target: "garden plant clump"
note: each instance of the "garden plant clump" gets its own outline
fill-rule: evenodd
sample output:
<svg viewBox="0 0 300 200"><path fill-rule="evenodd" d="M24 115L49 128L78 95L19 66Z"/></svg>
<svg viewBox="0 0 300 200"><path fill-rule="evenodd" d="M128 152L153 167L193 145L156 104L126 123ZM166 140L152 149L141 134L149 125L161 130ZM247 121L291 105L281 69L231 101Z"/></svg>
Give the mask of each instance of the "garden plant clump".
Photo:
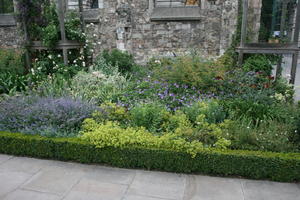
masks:
<svg viewBox="0 0 300 200"><path fill-rule="evenodd" d="M213 155L223 157L234 152L245 151L246 156L238 157L248 161L252 155L261 154L247 151L290 153L292 159L299 157L300 143L300 123L299 106L294 104L293 99L294 89L283 79L274 80L267 66L260 71L258 66L253 67L256 63L251 58L244 68L230 67L226 62L231 59L221 57L217 60L209 60L201 59L193 54L188 54L180 57L152 59L147 65L141 66L137 65L129 54L116 50L111 52L107 50L98 56L90 66L77 65L82 59L74 57L77 62L67 66L59 64L60 56L52 52L44 53L30 71L21 75L27 77L24 86L12 91L2 90L0 101L0 131L6 131L3 139L9 137L8 132L14 133L18 132L35 137L43 136L57 142L61 139L81 148L87 144L94 148L116 152L128 149L138 153L146 152L172 152L179 155L183 154L196 161L205 157L213 162L218 162ZM259 170L257 175L235 169L227 171L222 168L219 173L224 174L243 175L249 177L263 177L278 180L285 180L282 178L273 178ZM136 167L136 162L125 157L132 164L119 164L119 160L109 161L99 155L94 161L88 159L88 162L97 162L103 159L108 163L114 163L118 166ZM199 166L193 168L180 168L177 162L175 170L181 172L194 171L206 173L206 169ZM165 169L174 171L169 167L157 166L150 162L151 168ZM18 63L18 58L12 58L11 63ZM165 163L169 166L170 162L176 162L171 159ZM294 173L289 169L287 177ZM114 155L111 159L115 159L121 155ZM263 56L258 63L267 58ZM11 136L19 138L18 133ZM78 159L73 156L64 158ZM19 66L22 71L22 65L20 61ZM215 169L214 173L218 173L219 169ZM258 164L254 162L252 167ZM286 180L295 180L291 178Z"/></svg>

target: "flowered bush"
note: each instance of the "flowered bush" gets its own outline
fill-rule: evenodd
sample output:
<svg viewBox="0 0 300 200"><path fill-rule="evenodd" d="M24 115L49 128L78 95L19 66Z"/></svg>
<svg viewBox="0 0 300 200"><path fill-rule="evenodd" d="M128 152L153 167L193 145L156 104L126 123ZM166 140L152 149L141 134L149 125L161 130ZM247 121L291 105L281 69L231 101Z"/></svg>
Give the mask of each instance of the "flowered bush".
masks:
<svg viewBox="0 0 300 200"><path fill-rule="evenodd" d="M5 131L20 132L30 134L39 134L49 136L75 136L80 129L82 121L86 118L90 117L93 111L97 108L92 105L79 100L75 100L69 97L54 98L52 97L26 96L20 96L18 97L12 97L0 102L0 130Z"/></svg>
<svg viewBox="0 0 300 200"><path fill-rule="evenodd" d="M150 74L149 76L137 81L129 83L129 85L126 89L123 94L119 99L119 104L128 107L132 107L142 102L149 102L154 101L166 106L168 110L172 110L173 111L178 110L181 106L189 105L198 100L204 99L208 99L216 96L210 93L206 93L193 87L185 85L163 81L152 80Z"/></svg>

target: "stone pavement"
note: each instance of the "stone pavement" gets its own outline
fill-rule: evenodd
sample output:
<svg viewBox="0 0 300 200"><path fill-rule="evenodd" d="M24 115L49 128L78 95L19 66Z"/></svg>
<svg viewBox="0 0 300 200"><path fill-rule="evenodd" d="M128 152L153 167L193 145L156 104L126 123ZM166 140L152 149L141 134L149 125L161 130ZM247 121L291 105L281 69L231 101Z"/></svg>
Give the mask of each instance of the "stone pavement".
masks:
<svg viewBox="0 0 300 200"><path fill-rule="evenodd" d="M86 165L56 161L41 160L32 158L16 157L0 154L0 200L300 200L300 184L288 183L280 183L265 181L260 181L232 178L224 178L195 175L189 175L138 170L131 170L114 168L92 165Z"/></svg>

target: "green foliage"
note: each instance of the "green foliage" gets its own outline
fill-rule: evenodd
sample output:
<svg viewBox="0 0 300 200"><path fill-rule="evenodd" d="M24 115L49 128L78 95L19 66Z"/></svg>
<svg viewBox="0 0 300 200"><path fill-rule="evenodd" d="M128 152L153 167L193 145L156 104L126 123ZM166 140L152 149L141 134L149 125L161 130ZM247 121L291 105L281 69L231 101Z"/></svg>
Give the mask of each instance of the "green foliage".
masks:
<svg viewBox="0 0 300 200"><path fill-rule="evenodd" d="M211 175L234 176L238 176L255 179L267 179L275 181L293 182L300 180L300 155L289 153L277 153L253 151L221 150L199 151L196 157L192 159L190 154L164 150L151 150L143 148L117 148L113 147L97 148L90 144L78 138L50 138L12 133L0 132L0 153L16 155L17 156L25 156L66 161L74 161L82 163L101 164L106 164L117 167L132 168L140 168L150 170L156 170L181 173L198 173Z"/></svg>
<svg viewBox="0 0 300 200"><path fill-rule="evenodd" d="M210 61L206 61L196 56L186 56L182 57L177 57L172 60L170 60L170 64L161 63L158 67L154 69L154 76L158 79L168 80L168 81L179 84L183 84L198 88L207 91L216 91L218 87L217 86L219 81L217 80L222 78L224 74L225 70L224 68L219 66L215 63Z"/></svg>
<svg viewBox="0 0 300 200"><path fill-rule="evenodd" d="M8 94L12 94L18 91L22 91L25 90L27 83L27 78L23 76L16 74L8 72L4 73L0 73L0 94L4 94L2 93Z"/></svg>
<svg viewBox="0 0 300 200"><path fill-rule="evenodd" d="M27 81L26 78L22 76L25 72L25 66L23 60L23 52L19 50L9 49L0 49L0 94L5 93L10 93L14 91L20 91L25 89L26 83Z"/></svg>
<svg viewBox="0 0 300 200"><path fill-rule="evenodd" d="M78 12L70 11L67 14L65 24L66 36L68 40L78 41L80 42L84 42L86 38L81 29L81 24L80 17Z"/></svg>
<svg viewBox="0 0 300 200"><path fill-rule="evenodd" d="M99 71L95 71L90 73L84 72L79 72L72 80L71 85L72 95L89 101L93 101L99 105L107 101L117 101L118 97L122 94L123 89L127 87L127 79L118 72L115 71L112 75L106 75Z"/></svg>
<svg viewBox="0 0 300 200"><path fill-rule="evenodd" d="M131 124L134 126L140 127L144 127L151 132L157 132L161 131L161 127L164 122L165 121L166 121L169 114L165 107L156 103L150 103L146 104L142 104L138 105L132 109L130 111L131 120Z"/></svg>
<svg viewBox="0 0 300 200"><path fill-rule="evenodd" d="M41 30L42 40L43 43L46 47L53 48L55 47L59 39L59 29L56 24L52 24L52 23L50 24Z"/></svg>
<svg viewBox="0 0 300 200"><path fill-rule="evenodd" d="M106 61L103 57L102 55L98 55L91 66L90 67L90 71L100 71L104 73L106 75L111 75L115 72L118 71L118 67L116 66L114 66L110 63L106 62Z"/></svg>
<svg viewBox="0 0 300 200"><path fill-rule="evenodd" d="M0 74L8 72L11 73L20 75L24 73L25 71L25 67L23 57L23 53L21 50L9 49L0 49Z"/></svg>
<svg viewBox="0 0 300 200"><path fill-rule="evenodd" d="M63 59L61 54L55 51L45 51L39 53L39 57L35 59L35 62L34 62L30 72L27 76L29 79L31 86L32 87L38 85L39 83L52 78L53 74L55 76L59 76L63 77L67 80L71 79L74 75L76 75L78 71L82 70L82 65L80 65L79 60L77 65L77 59L75 59L73 64L66 65L63 63Z"/></svg>
<svg viewBox="0 0 300 200"><path fill-rule="evenodd" d="M267 56L263 55L258 55L254 54L256 55L251 56L247 59L246 59L244 64L243 65L243 69L248 72L251 71L258 72L262 72L267 75L271 75L271 74L273 67L272 65L274 64Z"/></svg>
<svg viewBox="0 0 300 200"><path fill-rule="evenodd" d="M114 103L111 103L107 102L102 104L101 103L100 109L94 113L93 114L92 116L94 120L98 123L104 123L107 121L116 121L123 125L127 124L129 119L129 115L127 111L126 111L124 107L119 106Z"/></svg>
<svg viewBox="0 0 300 200"><path fill-rule="evenodd" d="M228 137L232 142L232 148L235 149L260 150L262 151L285 152L293 152L297 151L297 143L293 143L292 139L295 138L295 128L293 124L293 120L285 123L272 120L265 120L261 121L259 125L254 125L251 121L243 119L231 123L228 128Z"/></svg>
<svg viewBox="0 0 300 200"><path fill-rule="evenodd" d="M202 114L203 115L205 115L205 118L208 123L219 123L224 121L226 117L226 113L222 106L220 105L218 101L214 100L210 101L199 101L194 103L190 106L183 107L182 109L184 112L188 117L191 122L195 124L196 121L198 116Z"/></svg>
<svg viewBox="0 0 300 200"><path fill-rule="evenodd" d="M135 64L134 60L133 55L130 54L126 52L121 51L117 49L114 49L110 51L108 50L104 50L102 53L103 58L105 59L106 63L110 64L115 67L117 67L120 72L125 73L131 72L132 69Z"/></svg>
<svg viewBox="0 0 300 200"><path fill-rule="evenodd" d="M108 121L104 124L100 124L96 123L93 119L86 119L84 122L82 134L82 138L92 144L99 148L109 147L122 148L126 148L135 147L148 149L169 150L176 152L182 152L186 153L191 154L192 157L195 157L197 153L203 149L202 143L194 141L192 142L188 142L180 138L176 135L172 134L166 134L162 136L155 136L150 133L143 128L135 128L129 127L124 129L120 127L117 123Z"/></svg>

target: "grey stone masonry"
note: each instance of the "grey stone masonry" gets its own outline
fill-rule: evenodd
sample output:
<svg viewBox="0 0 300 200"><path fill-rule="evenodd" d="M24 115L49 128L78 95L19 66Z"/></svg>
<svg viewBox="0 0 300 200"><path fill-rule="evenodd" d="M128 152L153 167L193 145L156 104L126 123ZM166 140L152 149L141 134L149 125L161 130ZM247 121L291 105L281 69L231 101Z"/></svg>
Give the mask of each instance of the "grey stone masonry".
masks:
<svg viewBox="0 0 300 200"><path fill-rule="evenodd" d="M183 54L193 49L197 49L203 56L209 56L213 57L221 54L229 47L233 35L236 29L238 10L238 0L201 0L200 5L173 7L155 7L154 0L98 0L98 8L91 9L92 0L83 0L83 4L85 9L84 14L87 26L87 33L94 38L94 42L96 45L95 55L104 49L109 49L116 48L128 51L133 54L139 63L143 63L149 58L156 56ZM16 26L12 27L0 27L0 46L15 47L20 45L21 34L17 32ZM78 0L68 0L68 9L74 9L78 8Z"/></svg>
<svg viewBox="0 0 300 200"><path fill-rule="evenodd" d="M89 29L89 33L97 36L96 41L101 42L97 47L96 53L106 48L118 48L133 53L138 62L144 62L149 58L156 56L183 54L193 49L197 49L203 56L217 56L223 53L229 47L233 35L236 29L238 9L238 0L217 0L215 1L201 0L201 7L197 6L187 7L154 7L153 0L104 0L104 9L99 9L100 17L99 23L95 24L93 29Z"/></svg>

